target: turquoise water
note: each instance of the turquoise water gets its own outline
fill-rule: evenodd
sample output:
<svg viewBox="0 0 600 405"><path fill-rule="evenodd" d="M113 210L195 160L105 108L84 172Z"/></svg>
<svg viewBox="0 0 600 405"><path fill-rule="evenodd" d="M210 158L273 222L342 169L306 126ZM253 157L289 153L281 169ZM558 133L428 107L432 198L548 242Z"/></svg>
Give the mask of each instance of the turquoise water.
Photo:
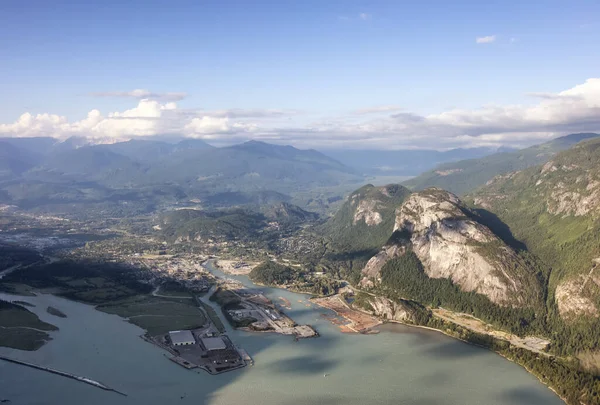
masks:
<svg viewBox="0 0 600 405"><path fill-rule="evenodd" d="M124 397L64 378L13 364L0 362L0 399L10 399L12 404L63 404L67 405L94 404L245 404L390 404L423 405L555 405L564 404L558 397L522 368L489 351L471 346L435 332L398 325L384 325L378 335L357 335L343 334L320 315L329 311L310 305L306 296L278 289L260 288L272 299L283 297L292 302L292 310L285 311L298 322L314 325L322 337L295 342L290 336L229 331L232 341L248 351L255 361L255 366L215 376L183 369L168 360L162 351L138 338L144 331L116 316L102 313L89 306L48 295L19 298L37 305L32 310L44 320L56 325L61 329L51 335L55 339L34 353L0 348L0 353L95 379L128 394ZM67 314L67 318L59 318L45 313L48 305L54 306ZM235 277L249 286L253 286L246 277ZM4 299L17 297L0 294Z"/></svg>

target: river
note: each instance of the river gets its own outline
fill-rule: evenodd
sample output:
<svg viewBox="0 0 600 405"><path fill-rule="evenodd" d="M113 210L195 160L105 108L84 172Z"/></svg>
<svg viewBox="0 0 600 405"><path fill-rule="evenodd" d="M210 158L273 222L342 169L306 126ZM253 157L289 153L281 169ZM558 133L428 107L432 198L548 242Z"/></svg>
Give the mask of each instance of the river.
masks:
<svg viewBox="0 0 600 405"><path fill-rule="evenodd" d="M138 338L144 331L118 317L97 311L93 307L49 295L19 297L0 294L3 299L21 299L37 305L32 309L42 320L55 324L61 330L51 333L53 340L36 352L29 352L0 348L0 354L24 360L95 379L129 395L124 397L58 376L0 361L0 400L9 399L11 404L60 404L64 405L123 404L164 405L168 404L253 405L337 404L452 405L558 405L563 403L557 396L522 368L487 350L475 347L431 331L399 325L383 325L377 335L343 334L320 315L329 311L309 304L307 296L278 289L256 287L244 276L227 276L241 281L249 287L259 288L275 301L281 296L291 301L292 309L285 311L299 323L312 324L322 337L295 342L293 337L228 330L230 338L254 358L255 366L215 376L202 372L188 371L167 360L162 351ZM50 304L66 314L67 318L54 317L45 311ZM212 272L222 276L218 270L211 268Z"/></svg>

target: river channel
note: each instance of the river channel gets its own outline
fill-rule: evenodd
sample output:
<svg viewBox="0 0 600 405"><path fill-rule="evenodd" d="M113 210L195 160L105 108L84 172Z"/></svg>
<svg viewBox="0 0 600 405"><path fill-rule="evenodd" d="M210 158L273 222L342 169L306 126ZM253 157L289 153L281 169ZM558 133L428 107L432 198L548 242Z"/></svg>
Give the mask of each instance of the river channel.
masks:
<svg viewBox="0 0 600 405"><path fill-rule="evenodd" d="M0 347L0 354L92 378L127 394L125 397L55 375L0 361L0 400L11 400L10 404L59 404L63 405L126 404L165 405L169 404L254 405L336 404L453 405L558 405L563 403L554 393L519 366L506 360L492 352L463 343L436 332L399 325L383 325L377 335L341 334L337 327L321 316L330 311L310 304L307 296L279 289L256 287L246 276L227 276L210 266L214 274L239 280L249 287L259 288L275 302L280 296L290 301L293 309L285 311L299 323L312 325L321 333L319 338L296 341L290 336L227 330L234 343L243 348L254 358L255 366L215 376L206 373L186 370L169 361L161 350L138 338L144 331L118 317L97 311L93 307L49 295L22 297L0 294L0 298L13 300L20 299L36 305L32 310L43 320L58 326L61 330L51 333L53 340L34 353ZM50 304L66 314L67 318L54 317L45 311Z"/></svg>

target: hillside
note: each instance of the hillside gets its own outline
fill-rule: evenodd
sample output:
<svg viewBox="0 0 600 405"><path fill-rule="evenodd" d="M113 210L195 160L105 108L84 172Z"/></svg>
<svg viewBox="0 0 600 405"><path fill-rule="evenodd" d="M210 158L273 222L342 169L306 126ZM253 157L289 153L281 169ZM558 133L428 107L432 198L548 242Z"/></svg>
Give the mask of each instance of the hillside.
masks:
<svg viewBox="0 0 600 405"><path fill-rule="evenodd" d="M0 141L0 179L9 179L17 176L35 166L35 156L33 156L25 150L20 149L10 143L6 142Z"/></svg>
<svg viewBox="0 0 600 405"><path fill-rule="evenodd" d="M441 305L457 306L461 297L457 290L487 297L488 303L506 307L520 308L536 306L542 302L539 275L533 273L523 258L490 230L477 215L466 207L454 194L438 189L429 189L409 196L396 212L393 234L381 251L370 260L362 271L363 277L361 284L366 287L376 287L382 285L408 294L402 298L415 299L422 302L427 290L452 289L452 296L438 293L431 295L431 299L448 300ZM471 294L469 300L476 303L475 295Z"/></svg>
<svg viewBox="0 0 600 405"><path fill-rule="evenodd" d="M353 170L313 150L300 150L290 146L271 145L261 142L252 141L243 144L225 148L181 150L149 167L145 181L164 182L174 181L180 184L187 184L191 190L211 189L221 191L239 191L272 190L286 194L320 186L332 186L348 182L358 182L361 178Z"/></svg>
<svg viewBox="0 0 600 405"><path fill-rule="evenodd" d="M293 195L323 187L335 187L359 183L363 178L346 166L316 151L252 141L229 147L215 148L198 139L184 139L177 143L147 140L136 140L111 144L94 145L81 138L74 137L58 144L50 138L35 138L31 140L4 138L0 144L0 203L13 204L23 208L63 214L88 213L98 212L98 208L111 217L151 212L160 207L171 207L174 202L201 200L204 205L214 208L248 205L260 205L290 201ZM94 205L95 210L85 210L90 204Z"/></svg>
<svg viewBox="0 0 600 405"><path fill-rule="evenodd" d="M261 214L239 209L222 211L205 211L190 209L182 209L162 214L156 229L167 239L176 241L243 240L257 235L266 225L266 218Z"/></svg>
<svg viewBox="0 0 600 405"><path fill-rule="evenodd" d="M370 250L382 246L387 240L393 231L395 210L409 195L410 191L402 186L394 184L378 187L368 184L350 194L348 198L332 218L327 221L321 228L322 233L338 251L353 251Z"/></svg>
<svg viewBox="0 0 600 405"><path fill-rule="evenodd" d="M304 210L298 206L285 202L281 202L275 204L259 206L261 211L269 220L285 224L293 224L316 221L319 218L318 214Z"/></svg>
<svg viewBox="0 0 600 405"><path fill-rule="evenodd" d="M258 210L244 209L205 210L195 209L180 209L164 213L159 216L155 229L165 238L172 241L218 241L247 240L251 239L255 242L262 240L268 240L279 235L278 232L293 230L303 223L311 222L318 219L318 215L305 211L298 207L284 202L260 206Z"/></svg>
<svg viewBox="0 0 600 405"><path fill-rule="evenodd" d="M575 144L584 140L600 136L594 133L573 134L555 139L549 142L512 152L498 153L477 159L464 160L453 163L447 163L439 166L433 170L424 173L404 183L404 185L413 190L422 190L429 187L437 187L442 188L458 195L463 195L481 186L498 175L524 169L544 163L557 153L567 149Z"/></svg>
<svg viewBox="0 0 600 405"><path fill-rule="evenodd" d="M542 259L552 270L549 281L548 301L550 309L557 310L563 320L569 323L596 322L600 314L600 274L597 269L600 256L600 139L595 139L577 145L571 149L557 155L545 164L522 171L499 176L470 196L475 206L491 211L509 226L513 236L524 242L529 250Z"/></svg>
<svg viewBox="0 0 600 405"><path fill-rule="evenodd" d="M355 168L364 174L375 175L416 176L441 164L451 162L468 159L477 159L500 151L496 148L479 147L479 148L452 149L447 151L427 150L351 150L345 149L337 150L333 149L322 151L327 155L350 167Z"/></svg>

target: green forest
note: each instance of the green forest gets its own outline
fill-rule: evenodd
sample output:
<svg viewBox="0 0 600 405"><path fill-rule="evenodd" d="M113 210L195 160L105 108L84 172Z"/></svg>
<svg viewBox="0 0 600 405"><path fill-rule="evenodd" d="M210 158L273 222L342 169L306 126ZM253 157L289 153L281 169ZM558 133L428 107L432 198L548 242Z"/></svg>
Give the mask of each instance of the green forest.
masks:
<svg viewBox="0 0 600 405"><path fill-rule="evenodd" d="M316 276L302 270L271 261L266 261L254 268L249 275L252 281L261 284L275 286L283 286L295 290L320 295L328 295L333 294L341 287L342 283L327 277L322 277Z"/></svg>

